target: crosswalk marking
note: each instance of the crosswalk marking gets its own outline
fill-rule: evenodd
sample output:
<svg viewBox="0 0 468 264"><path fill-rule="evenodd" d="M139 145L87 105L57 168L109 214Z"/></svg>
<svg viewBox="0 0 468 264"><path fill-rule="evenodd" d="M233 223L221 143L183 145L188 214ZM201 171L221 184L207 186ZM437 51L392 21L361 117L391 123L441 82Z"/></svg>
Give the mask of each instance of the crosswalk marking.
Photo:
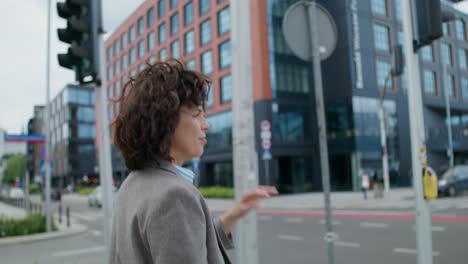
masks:
<svg viewBox="0 0 468 264"><path fill-rule="evenodd" d="M291 223L301 223L303 222L303 218L295 217L287 217L289 218L285 218L284 221L284 222Z"/></svg>
<svg viewBox="0 0 468 264"><path fill-rule="evenodd" d="M395 248L392 250L396 253L413 254L417 254L417 250L416 249L400 248ZM440 252L434 251L432 252L433 256L440 256Z"/></svg>
<svg viewBox="0 0 468 264"><path fill-rule="evenodd" d="M387 228L388 226L389 225L385 223L373 222L361 222L360 225L360 227L367 228Z"/></svg>
<svg viewBox="0 0 468 264"><path fill-rule="evenodd" d="M360 248L360 244L358 243L349 242L341 241L335 241L334 244L336 246L347 247L356 248Z"/></svg>
<svg viewBox="0 0 468 264"><path fill-rule="evenodd" d="M282 234L278 235L278 238L286 240L295 241L302 241L303 239L303 238L299 236L287 235L280 235Z"/></svg>

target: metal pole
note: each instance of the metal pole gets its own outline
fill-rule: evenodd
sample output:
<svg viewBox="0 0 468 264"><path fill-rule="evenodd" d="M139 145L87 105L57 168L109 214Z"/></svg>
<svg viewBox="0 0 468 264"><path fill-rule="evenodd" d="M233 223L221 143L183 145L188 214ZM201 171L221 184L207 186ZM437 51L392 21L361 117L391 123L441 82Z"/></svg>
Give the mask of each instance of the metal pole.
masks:
<svg viewBox="0 0 468 264"><path fill-rule="evenodd" d="M265 177L266 185L272 185L272 183L270 181L269 163L269 161L267 160L264 161L265 169Z"/></svg>
<svg viewBox="0 0 468 264"><path fill-rule="evenodd" d="M29 172L30 171L26 170L25 175L25 196L24 201L25 199L25 206L28 214L31 214L31 207L30 203L29 188L30 183L29 176Z"/></svg>
<svg viewBox="0 0 468 264"><path fill-rule="evenodd" d="M51 218L51 202L50 198L51 188L51 181L50 158L51 153L50 148L52 147L50 143L50 50L51 28L51 0L48 0L48 8L47 31L47 36L46 69L46 100L44 125L46 138L45 143L45 203L46 225L46 229L47 233L52 231Z"/></svg>
<svg viewBox="0 0 468 264"><path fill-rule="evenodd" d="M321 70L320 52L318 44L316 16L316 1L311 2L306 4L309 21L309 37L311 38L313 59L314 80L315 92L315 101L317 114L319 135L320 157L322 172L322 182L326 213L326 230L325 240L327 244L328 254L328 263L333 264L334 262L334 239L336 236L332 230L332 226L330 202L330 181L328 157L328 151L326 131L326 123L324 106L323 89Z"/></svg>
<svg viewBox="0 0 468 264"><path fill-rule="evenodd" d="M454 160L453 147L452 136L451 115L450 106L450 102L448 94L448 81L449 81L447 77L448 74L446 64L447 63L443 62L443 82L444 92L446 111L446 123L448 134L448 148L447 153L449 160L449 168L453 168L454 166Z"/></svg>
<svg viewBox="0 0 468 264"><path fill-rule="evenodd" d="M421 88L419 62L417 54L413 48L413 24L411 10L416 10L411 5L414 1L402 1L403 19L404 44L406 57L407 73L409 83L408 94L408 100L411 146L412 169L413 181L415 196L416 230L418 255L418 264L433 264L432 251L432 242L430 210L428 202L424 200L423 196L422 177L422 166L427 165L425 138L424 122Z"/></svg>
<svg viewBox="0 0 468 264"><path fill-rule="evenodd" d="M233 114L233 133L234 181L236 201L239 201L241 196L246 190L254 188L258 185L258 157L255 148L255 138L252 90L252 75L250 17L250 5L251 1L246 0L244 1L231 1L231 15L232 23L231 34L233 87L238 87L233 92L232 108ZM252 211L239 221L234 230L235 232L236 259L237 263L248 264L258 264L257 221L256 213Z"/></svg>
<svg viewBox="0 0 468 264"><path fill-rule="evenodd" d="M383 176L385 193L388 195L390 189L389 184L389 174L388 155L386 135L385 115L384 102L384 96L385 98L387 84L390 79L391 75L391 71L390 70L386 77L384 84L383 91L381 91L380 102L379 114L380 128L381 139L382 159L382 174Z"/></svg>

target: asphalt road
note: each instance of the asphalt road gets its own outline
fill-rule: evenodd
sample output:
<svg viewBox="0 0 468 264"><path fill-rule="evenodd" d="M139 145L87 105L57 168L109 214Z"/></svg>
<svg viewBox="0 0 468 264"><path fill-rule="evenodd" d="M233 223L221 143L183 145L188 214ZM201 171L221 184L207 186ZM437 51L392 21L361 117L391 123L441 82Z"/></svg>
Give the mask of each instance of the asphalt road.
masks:
<svg viewBox="0 0 468 264"><path fill-rule="evenodd" d="M391 210L379 211L368 209L356 211L336 211L333 228L339 236L339 240L335 242L334 251L335 263L359 264L364 263L395 264L412 264L416 263L416 235L413 221L407 210ZM323 240L325 226L321 211L298 211L292 212L263 210L258 212L259 259L261 264L279 264L328 263L326 244ZM80 223L87 226L89 230L84 233L70 237L45 241L0 247L0 263L31 264L85 263L89 264L103 263L105 251L103 245L102 222L102 215L100 209L94 208L89 208L84 199L79 200L64 200L64 207L70 206L72 214ZM468 210L458 204L451 207L452 200L447 200L447 208L441 207L433 214L446 216L435 220L432 225L434 264L465 264L468 257Z"/></svg>

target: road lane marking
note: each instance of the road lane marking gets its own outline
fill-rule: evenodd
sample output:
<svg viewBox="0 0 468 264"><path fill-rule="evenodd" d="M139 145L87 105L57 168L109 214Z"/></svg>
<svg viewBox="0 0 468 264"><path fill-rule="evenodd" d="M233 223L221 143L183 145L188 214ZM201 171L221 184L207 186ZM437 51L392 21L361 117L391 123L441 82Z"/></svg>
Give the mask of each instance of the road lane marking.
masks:
<svg viewBox="0 0 468 264"><path fill-rule="evenodd" d="M417 250L416 249L400 248L395 248L392 250L396 253L413 254L417 254ZM432 255L435 256L440 256L440 252L434 251L433 251Z"/></svg>
<svg viewBox="0 0 468 264"><path fill-rule="evenodd" d="M52 254L53 257L63 257L67 256L84 254L103 251L105 250L105 247L103 246L98 246L96 247L79 249L75 250L63 251L57 252Z"/></svg>
<svg viewBox="0 0 468 264"><path fill-rule="evenodd" d="M388 226L389 225L385 223L371 222L360 222L360 227L365 228L387 228Z"/></svg>
<svg viewBox="0 0 468 264"><path fill-rule="evenodd" d="M332 221L332 225L341 225L341 222L337 221ZM326 220L322 219L318 221L320 222L318 223L322 224L326 224Z"/></svg>
<svg viewBox="0 0 468 264"><path fill-rule="evenodd" d="M299 236L285 235L278 235L278 238L281 239L293 241L302 241L303 239L303 238Z"/></svg>
<svg viewBox="0 0 468 264"><path fill-rule="evenodd" d="M263 221L267 221L272 220L272 216L262 215L261 215L259 219Z"/></svg>
<svg viewBox="0 0 468 264"><path fill-rule="evenodd" d="M431 226L432 233L433 232L441 232L446 230L446 227L442 226ZM413 230L416 230L416 226L413 225Z"/></svg>
<svg viewBox="0 0 468 264"><path fill-rule="evenodd" d="M286 218L282 221L289 223L302 223L304 221L303 218L293 217L290 217Z"/></svg>
<svg viewBox="0 0 468 264"><path fill-rule="evenodd" d="M102 234L102 232L97 230L93 230L91 233L96 236L101 236Z"/></svg>
<svg viewBox="0 0 468 264"><path fill-rule="evenodd" d="M358 243L349 242L341 241L335 241L334 244L336 246L347 247L356 248L360 248L360 244Z"/></svg>

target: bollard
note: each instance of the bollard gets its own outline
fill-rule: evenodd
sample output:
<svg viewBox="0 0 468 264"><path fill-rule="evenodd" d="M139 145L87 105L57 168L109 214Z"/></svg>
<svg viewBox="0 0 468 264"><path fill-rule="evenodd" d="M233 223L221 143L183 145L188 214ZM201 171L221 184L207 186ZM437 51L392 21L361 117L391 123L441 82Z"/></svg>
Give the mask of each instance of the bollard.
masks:
<svg viewBox="0 0 468 264"><path fill-rule="evenodd" d="M70 227L70 210L68 206L67 205L66 211L67 225L67 227Z"/></svg>
<svg viewBox="0 0 468 264"><path fill-rule="evenodd" d="M58 209L59 210L58 221L61 225L62 221L62 204L60 201Z"/></svg>

